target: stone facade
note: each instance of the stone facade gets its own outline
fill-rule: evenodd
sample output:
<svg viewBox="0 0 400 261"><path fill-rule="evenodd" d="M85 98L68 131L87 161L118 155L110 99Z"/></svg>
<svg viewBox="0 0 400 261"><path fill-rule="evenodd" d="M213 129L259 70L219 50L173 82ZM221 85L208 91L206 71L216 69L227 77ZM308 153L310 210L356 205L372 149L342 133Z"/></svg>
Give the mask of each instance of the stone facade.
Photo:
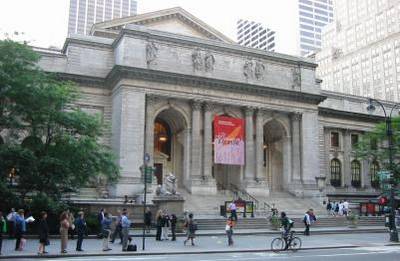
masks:
<svg viewBox="0 0 400 261"><path fill-rule="evenodd" d="M348 140L350 133L362 133L371 129L381 117L367 115L362 98L350 98L327 92L321 92L319 82L315 77L316 64L306 59L241 47L228 41L205 24L195 25L180 17L188 15L178 8L174 16L166 15L161 11L157 20L152 12L152 21L143 22L146 26L131 25L127 20L123 29L115 30L112 23L108 24L110 33L106 35L108 28L101 28L103 37L95 36L74 36L66 40L63 50L59 53L40 51L42 58L39 64L45 71L57 72L60 78L76 81L85 97L78 102L84 106L91 106L103 112L104 122L111 124L111 133L103 140L112 146L122 170L121 178L117 184L108 188L112 197L133 196L144 192L139 168L143 162L143 156L147 151L151 156L151 164L159 165L163 176L172 171L178 178L178 186L194 194L216 194L219 189L233 185L241 188L253 195L265 197L276 191L286 191L299 196L311 196L317 193L315 177L326 176L329 185L329 161L333 156L343 160L343 174L347 176L352 155L348 148L342 147L338 154L330 149L327 141L330 130L337 130ZM226 166L213 163L212 124L215 115L226 115L244 119L246 124L245 166ZM166 124L170 141L170 156L156 150L154 128L158 120ZM154 30L164 21L169 25L184 26L186 35ZM329 188L332 193L348 186L348 178L344 178L342 188ZM187 35L189 31L186 26L197 32L192 36ZM349 192L365 191L364 187ZM367 187L366 173L362 181Z"/></svg>

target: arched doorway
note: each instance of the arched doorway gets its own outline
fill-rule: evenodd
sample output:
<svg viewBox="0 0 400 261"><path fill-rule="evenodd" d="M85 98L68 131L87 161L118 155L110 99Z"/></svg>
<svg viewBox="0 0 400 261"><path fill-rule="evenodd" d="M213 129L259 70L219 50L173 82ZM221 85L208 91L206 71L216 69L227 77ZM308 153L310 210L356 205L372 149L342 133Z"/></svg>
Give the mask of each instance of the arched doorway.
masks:
<svg viewBox="0 0 400 261"><path fill-rule="evenodd" d="M284 172L285 152L285 147L287 140L285 139L286 135L287 137L285 129L281 123L277 120L273 120L268 122L264 125L264 165L266 172L266 179L270 187L270 191L282 191L284 188Z"/></svg>
<svg viewBox="0 0 400 261"><path fill-rule="evenodd" d="M155 118L154 123L154 158L155 176L157 180L157 184L162 185L164 182L166 176L171 173L177 177L178 181L178 187L183 187L184 181L184 163L186 159L184 158L185 150L185 142L187 134L187 124L185 118L180 112L173 108L168 108L158 113Z"/></svg>

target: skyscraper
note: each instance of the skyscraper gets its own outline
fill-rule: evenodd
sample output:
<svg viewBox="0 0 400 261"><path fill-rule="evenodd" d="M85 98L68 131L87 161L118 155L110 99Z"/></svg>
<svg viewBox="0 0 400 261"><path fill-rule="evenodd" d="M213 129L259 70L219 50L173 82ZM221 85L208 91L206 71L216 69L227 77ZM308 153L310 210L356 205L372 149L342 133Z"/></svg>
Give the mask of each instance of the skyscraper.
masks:
<svg viewBox="0 0 400 261"><path fill-rule="evenodd" d="M104 21L127 16L136 15L137 13L137 0L70 0L69 14L68 31L68 35L73 33L82 34L89 34L91 27L94 23L102 22Z"/></svg>
<svg viewBox="0 0 400 261"><path fill-rule="evenodd" d="M261 24L253 21L245 20L240 19L237 23L237 40L239 44L248 47L256 48L268 51L275 51L275 32Z"/></svg>
<svg viewBox="0 0 400 261"><path fill-rule="evenodd" d="M324 29L322 38L323 48L316 56L316 62L320 65L317 69L317 76L323 80L321 85L323 89L355 95L400 102L400 0L334 0L336 23L331 24Z"/></svg>

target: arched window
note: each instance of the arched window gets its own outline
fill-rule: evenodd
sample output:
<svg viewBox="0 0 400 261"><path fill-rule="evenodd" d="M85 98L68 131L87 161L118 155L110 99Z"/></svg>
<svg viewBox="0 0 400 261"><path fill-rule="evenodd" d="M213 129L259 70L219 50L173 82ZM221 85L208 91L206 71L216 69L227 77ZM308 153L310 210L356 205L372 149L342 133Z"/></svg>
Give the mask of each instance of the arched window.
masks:
<svg viewBox="0 0 400 261"><path fill-rule="evenodd" d="M331 185L335 187L340 187L341 185L341 162L337 159L332 159L330 165L330 173L331 175L330 179Z"/></svg>
<svg viewBox="0 0 400 261"><path fill-rule="evenodd" d="M156 119L154 126L154 150L162 153L168 156L169 160L171 156L171 132L168 124L162 120L160 119Z"/></svg>
<svg viewBox="0 0 400 261"><path fill-rule="evenodd" d="M379 188L379 180L378 175L377 175L380 170L380 167L378 162L377 161L373 161L370 166L371 185L371 186L375 188Z"/></svg>
<svg viewBox="0 0 400 261"><path fill-rule="evenodd" d="M351 176L352 178L351 183L353 187L359 188L361 185L361 165L359 161L357 160L353 160L351 163Z"/></svg>

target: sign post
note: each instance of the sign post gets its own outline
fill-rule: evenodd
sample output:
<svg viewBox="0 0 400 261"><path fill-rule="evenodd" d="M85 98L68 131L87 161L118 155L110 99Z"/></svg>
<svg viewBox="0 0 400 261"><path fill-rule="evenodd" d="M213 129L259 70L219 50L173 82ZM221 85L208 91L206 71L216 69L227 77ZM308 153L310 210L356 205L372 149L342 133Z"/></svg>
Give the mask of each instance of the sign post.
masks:
<svg viewBox="0 0 400 261"><path fill-rule="evenodd" d="M140 168L144 181L144 190L143 209L143 222L142 241L142 250L145 250L145 219L146 209L147 201L146 203L147 197L147 184L149 181L152 182L152 178L153 168L147 166L150 161L150 157L149 153L145 153L144 155L143 162L144 163Z"/></svg>

